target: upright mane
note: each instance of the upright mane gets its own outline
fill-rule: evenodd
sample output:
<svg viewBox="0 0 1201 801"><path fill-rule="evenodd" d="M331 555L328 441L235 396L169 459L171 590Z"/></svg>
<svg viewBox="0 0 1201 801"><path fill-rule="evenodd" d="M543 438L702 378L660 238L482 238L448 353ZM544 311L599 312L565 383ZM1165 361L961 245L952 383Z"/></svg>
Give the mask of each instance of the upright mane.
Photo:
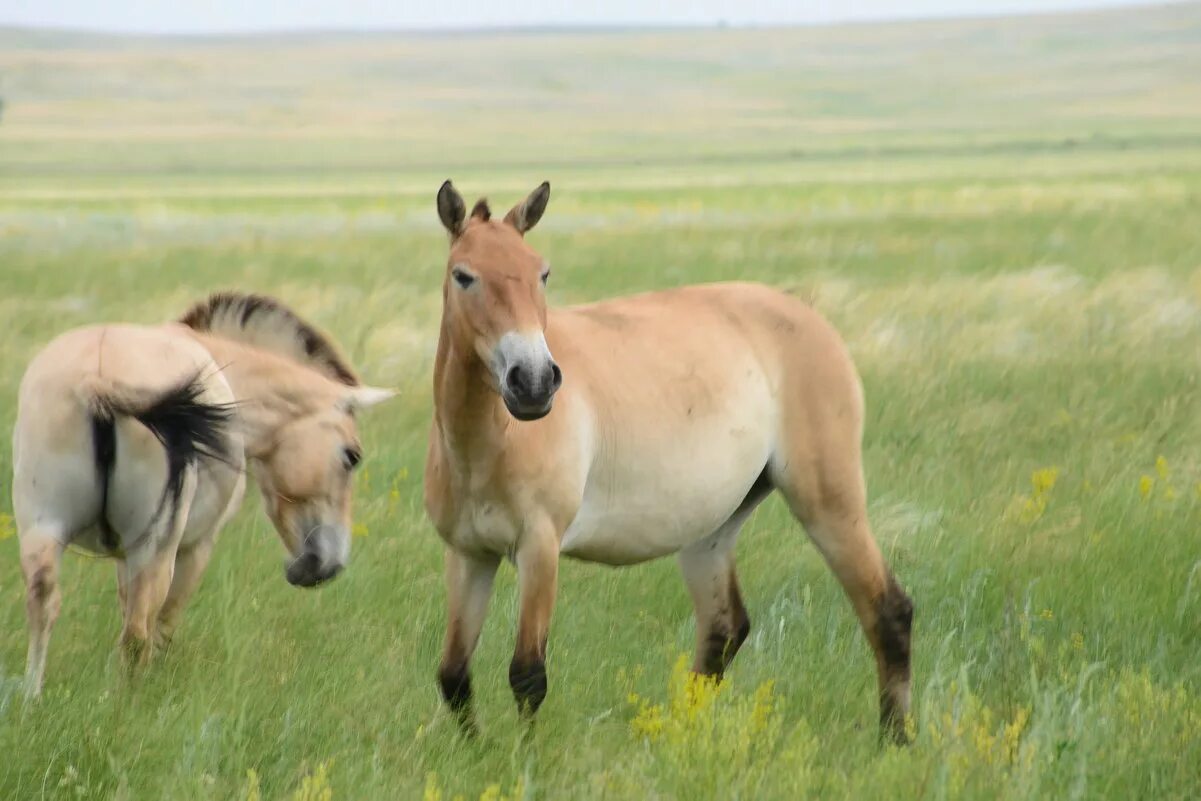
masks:
<svg viewBox="0 0 1201 801"><path fill-rule="evenodd" d="M232 292L219 292L196 304L180 319L181 323L197 331L210 333L277 353L315 369L335 381L350 386L360 386L360 380L330 339L274 298L261 295Z"/></svg>

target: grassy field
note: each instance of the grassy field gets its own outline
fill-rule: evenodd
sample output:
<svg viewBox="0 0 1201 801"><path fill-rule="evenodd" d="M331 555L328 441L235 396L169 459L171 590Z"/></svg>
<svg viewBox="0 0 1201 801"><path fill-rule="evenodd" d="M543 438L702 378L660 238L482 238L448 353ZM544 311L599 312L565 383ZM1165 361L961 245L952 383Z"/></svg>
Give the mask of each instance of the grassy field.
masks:
<svg viewBox="0 0 1201 801"><path fill-rule="evenodd" d="M124 679L113 650L119 625L112 566L69 555L43 701L23 707L24 605L9 498L0 506L0 798L233 799L999 798L1198 798L1201 788L1201 5L1091 15L798 30L341 36L167 40L0 30L0 427L11 427L18 379L34 352L59 330L100 320L164 321L210 290L232 287L273 293L335 335L370 382L398 386L404 395L366 420L353 564L342 579L314 593L284 583L281 548L254 498L229 527L170 653L135 684ZM445 244L433 196L445 177L505 208L546 177L555 195L531 242L555 264L550 299L558 304L699 281L750 278L800 292L834 321L851 346L867 390L866 469L876 536L916 603L913 748L878 749L872 659L839 588L778 499L763 505L742 533L739 568L754 631L722 688L688 701L677 665L693 644L691 605L671 559L623 570L565 563L549 652L550 696L528 741L521 737L506 679L515 615L513 571L504 568L474 667L483 737L465 741L441 707L434 678L444 618L440 542L424 518L420 492Z"/></svg>

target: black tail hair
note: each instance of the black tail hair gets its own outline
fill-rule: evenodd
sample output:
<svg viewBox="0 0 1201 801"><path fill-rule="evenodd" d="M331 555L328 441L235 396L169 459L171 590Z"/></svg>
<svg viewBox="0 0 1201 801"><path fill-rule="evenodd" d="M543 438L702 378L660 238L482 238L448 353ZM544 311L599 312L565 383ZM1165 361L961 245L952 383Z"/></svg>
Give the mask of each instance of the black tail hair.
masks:
<svg viewBox="0 0 1201 801"><path fill-rule="evenodd" d="M228 434L233 420L233 404L207 403L201 400L205 387L198 373L149 401L138 402L112 396L95 397L92 407L92 425L95 462L101 482L101 513L99 522L102 544L111 552L118 550L119 540L108 519L107 510L109 485L116 458L115 421L116 417L130 417L142 423L162 444L167 456L167 480L152 522L157 522L170 503L172 518L177 512L187 468L205 459L234 465L232 447Z"/></svg>

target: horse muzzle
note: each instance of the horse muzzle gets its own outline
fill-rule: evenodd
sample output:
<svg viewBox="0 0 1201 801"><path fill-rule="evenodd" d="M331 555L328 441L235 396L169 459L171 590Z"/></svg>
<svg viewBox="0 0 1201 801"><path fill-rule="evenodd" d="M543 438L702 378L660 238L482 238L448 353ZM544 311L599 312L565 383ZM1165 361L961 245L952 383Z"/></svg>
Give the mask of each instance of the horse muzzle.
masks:
<svg viewBox="0 0 1201 801"><path fill-rule="evenodd" d="M493 369L501 396L509 412L518 420L531 421L540 419L551 411L554 396L563 383L562 371L551 355L541 331L534 334L519 334L510 332L501 337L494 352Z"/></svg>
<svg viewBox="0 0 1201 801"><path fill-rule="evenodd" d="M318 586L336 577L344 568L344 560L335 555L338 551L335 540L339 533L331 526L321 526L311 532L306 538L301 552L288 564L285 573L288 583L294 586L308 588Z"/></svg>

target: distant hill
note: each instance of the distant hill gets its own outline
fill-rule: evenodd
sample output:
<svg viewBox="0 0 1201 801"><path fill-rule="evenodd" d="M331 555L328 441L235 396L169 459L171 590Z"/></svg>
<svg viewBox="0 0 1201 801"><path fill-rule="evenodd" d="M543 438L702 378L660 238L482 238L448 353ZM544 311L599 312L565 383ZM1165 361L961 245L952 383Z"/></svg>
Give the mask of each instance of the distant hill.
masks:
<svg viewBox="0 0 1201 801"><path fill-rule="evenodd" d="M0 168L65 162L56 143L71 143L77 158L141 164L149 157L164 168L198 168L245 156L252 141L263 164L286 156L320 169L338 165L389 168L444 155L450 148L472 158L540 162L557 159L709 157L910 146L952 135L988 143L1148 133L1169 138L1201 134L1201 3L1076 14L799 28L421 33L344 33L214 37L147 37L0 28L0 93L5 103L0 128Z"/></svg>

